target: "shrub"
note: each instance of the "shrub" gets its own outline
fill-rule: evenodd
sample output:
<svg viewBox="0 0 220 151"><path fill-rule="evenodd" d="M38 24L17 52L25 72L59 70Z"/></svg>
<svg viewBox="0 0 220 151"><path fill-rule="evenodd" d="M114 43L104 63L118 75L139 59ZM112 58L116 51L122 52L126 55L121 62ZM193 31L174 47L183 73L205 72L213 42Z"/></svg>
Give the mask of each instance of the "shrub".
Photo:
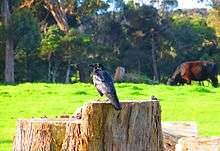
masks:
<svg viewBox="0 0 220 151"><path fill-rule="evenodd" d="M132 72L128 73L126 73L124 78L122 82L126 82L139 83L155 84L159 84L157 83L159 82L152 80L145 75L144 74L140 74Z"/></svg>

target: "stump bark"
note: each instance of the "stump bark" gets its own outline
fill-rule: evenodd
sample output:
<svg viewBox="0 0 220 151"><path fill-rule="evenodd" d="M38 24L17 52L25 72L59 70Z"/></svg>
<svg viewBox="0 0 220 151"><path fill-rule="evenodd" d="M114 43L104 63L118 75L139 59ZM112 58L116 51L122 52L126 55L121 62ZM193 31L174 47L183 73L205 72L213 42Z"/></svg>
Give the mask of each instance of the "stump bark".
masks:
<svg viewBox="0 0 220 151"><path fill-rule="evenodd" d="M82 114L81 119L70 118L48 119L22 119L17 121L17 126L16 135L13 147L13 151L135 151L133 150L142 151L163 151L163 144L160 113L161 113L159 101L150 100L152 101L130 102L122 102L122 110L116 111L110 103L104 102L94 102L86 104L82 109Z"/></svg>

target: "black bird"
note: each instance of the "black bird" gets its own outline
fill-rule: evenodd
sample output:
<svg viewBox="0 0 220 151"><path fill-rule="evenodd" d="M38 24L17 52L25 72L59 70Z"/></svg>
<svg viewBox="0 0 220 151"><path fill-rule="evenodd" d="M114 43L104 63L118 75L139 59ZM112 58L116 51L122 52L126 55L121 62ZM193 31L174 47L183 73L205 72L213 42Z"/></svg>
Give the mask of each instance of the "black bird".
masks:
<svg viewBox="0 0 220 151"><path fill-rule="evenodd" d="M93 67L93 75L92 73L93 82L97 90L101 96L105 95L110 101L113 105L116 110L121 110L122 108L120 103L119 102L114 85L114 83L112 77L110 75L104 68L101 64L97 63L93 64L91 64L88 66Z"/></svg>

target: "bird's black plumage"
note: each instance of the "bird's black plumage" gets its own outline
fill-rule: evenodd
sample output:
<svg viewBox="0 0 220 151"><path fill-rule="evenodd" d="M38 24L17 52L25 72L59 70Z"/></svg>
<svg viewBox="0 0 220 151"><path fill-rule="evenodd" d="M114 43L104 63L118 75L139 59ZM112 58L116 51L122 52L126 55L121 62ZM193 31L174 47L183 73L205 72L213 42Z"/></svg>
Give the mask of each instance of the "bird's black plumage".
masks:
<svg viewBox="0 0 220 151"><path fill-rule="evenodd" d="M104 68L101 64L95 63L97 64L92 64L88 66L94 67L93 68L93 82L97 90L101 96L105 95L110 101L112 103L116 110L120 110L122 108L120 103L119 102L114 85L114 83L112 77L110 75Z"/></svg>

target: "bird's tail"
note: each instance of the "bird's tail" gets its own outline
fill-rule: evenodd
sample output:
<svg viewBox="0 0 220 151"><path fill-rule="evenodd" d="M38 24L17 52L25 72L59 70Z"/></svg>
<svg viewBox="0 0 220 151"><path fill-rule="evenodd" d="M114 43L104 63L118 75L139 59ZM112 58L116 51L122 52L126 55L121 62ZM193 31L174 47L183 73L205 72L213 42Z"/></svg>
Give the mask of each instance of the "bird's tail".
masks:
<svg viewBox="0 0 220 151"><path fill-rule="evenodd" d="M119 101L116 93L114 94L107 94L107 98L108 97L110 101L113 105L116 110L121 110L122 108L122 107Z"/></svg>

